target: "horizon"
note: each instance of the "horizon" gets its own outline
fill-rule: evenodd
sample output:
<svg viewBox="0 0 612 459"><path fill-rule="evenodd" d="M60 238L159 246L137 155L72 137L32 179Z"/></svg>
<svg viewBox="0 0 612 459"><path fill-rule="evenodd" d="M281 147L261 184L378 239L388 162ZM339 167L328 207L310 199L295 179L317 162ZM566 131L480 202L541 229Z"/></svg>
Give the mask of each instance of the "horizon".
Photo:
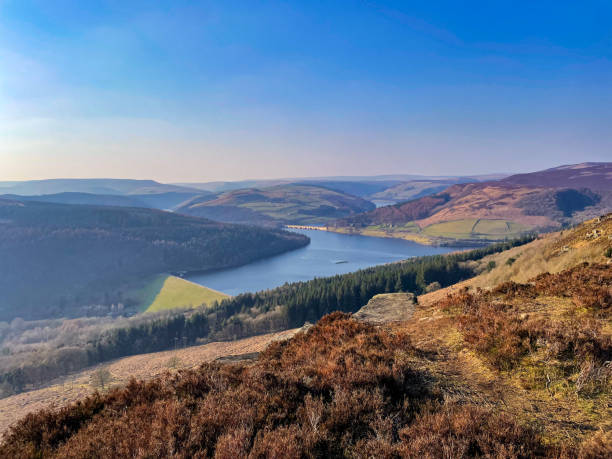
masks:
<svg viewBox="0 0 612 459"><path fill-rule="evenodd" d="M612 40L605 18L612 14L612 5L590 2L590 8L571 3L501 4L476 3L468 13L461 4L418 5L395 1L351 2L350 6L311 2L263 2L255 9L248 1L230 5L220 3L136 2L126 5L103 1L23 2L0 3L0 157L2 180L18 181L51 177L111 176L121 178L155 179L161 182L198 182L297 177L384 175L394 170L431 176L486 174L496 170L512 173L543 169L551 165L607 160L612 150L612 135L606 123L612 116Z"/></svg>
<svg viewBox="0 0 612 459"><path fill-rule="evenodd" d="M393 180L394 177L405 179L405 177L414 177L406 180L434 179L457 178L472 178L492 176L498 176L502 178L515 175L531 173L585 164L607 164L611 161L584 161L584 162L568 164L560 164L536 170L528 170L511 173L492 172L476 174L472 174L452 175L448 174L438 175L429 175L417 172L413 173L391 173L371 175L331 175L309 176L292 176L237 179L236 180L226 179L203 181L188 181L174 180L164 181L153 178L115 177L108 176L88 177L83 176L75 177L56 177L36 178L19 180L17 179L0 179L0 183L50 181L75 180L122 180L145 181L154 181L162 184L175 185L245 182L253 181L255 182L278 181L313 180L334 180L345 181L369 179L375 180ZM498 179L492 178L493 181Z"/></svg>

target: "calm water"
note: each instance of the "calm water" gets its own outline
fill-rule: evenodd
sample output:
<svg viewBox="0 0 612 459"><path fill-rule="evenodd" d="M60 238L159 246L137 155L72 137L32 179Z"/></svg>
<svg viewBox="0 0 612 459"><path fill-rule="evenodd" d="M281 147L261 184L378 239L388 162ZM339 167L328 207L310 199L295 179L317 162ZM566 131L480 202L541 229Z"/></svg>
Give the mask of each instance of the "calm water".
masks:
<svg viewBox="0 0 612 459"><path fill-rule="evenodd" d="M367 237L355 235L346 235L314 230L294 230L310 237L311 242L308 246L270 258L257 261L241 267L188 276L187 279L233 296L241 293L258 291L276 287L288 282L311 280L316 277L323 277L351 272L363 268L417 256L447 253L459 249L424 246L408 241L396 239Z"/></svg>

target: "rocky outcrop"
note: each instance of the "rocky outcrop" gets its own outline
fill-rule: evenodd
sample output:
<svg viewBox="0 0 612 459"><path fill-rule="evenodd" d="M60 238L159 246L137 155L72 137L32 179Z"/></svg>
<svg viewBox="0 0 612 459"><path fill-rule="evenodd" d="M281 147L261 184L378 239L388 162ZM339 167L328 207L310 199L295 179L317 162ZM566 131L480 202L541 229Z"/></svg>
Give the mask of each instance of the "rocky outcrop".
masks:
<svg viewBox="0 0 612 459"><path fill-rule="evenodd" d="M373 297L369 302L353 315L354 319L373 324L379 324L409 320L413 315L416 304L415 296L411 293L391 293L389 294L380 294Z"/></svg>

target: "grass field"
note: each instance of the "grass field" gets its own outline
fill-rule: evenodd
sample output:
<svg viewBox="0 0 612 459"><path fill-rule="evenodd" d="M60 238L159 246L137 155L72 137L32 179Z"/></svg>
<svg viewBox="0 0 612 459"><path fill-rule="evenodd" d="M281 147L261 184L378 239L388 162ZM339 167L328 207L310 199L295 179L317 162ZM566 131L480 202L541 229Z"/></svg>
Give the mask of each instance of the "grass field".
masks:
<svg viewBox="0 0 612 459"><path fill-rule="evenodd" d="M521 224L507 220L495 219L463 219L430 225L423 229L423 233L429 236L456 239L495 239L516 237L530 228Z"/></svg>
<svg viewBox="0 0 612 459"><path fill-rule="evenodd" d="M157 276L142 289L139 293L141 309L147 312L152 312L183 307L196 307L204 304L208 305L216 300L218 301L228 296L222 293L174 276L164 274Z"/></svg>

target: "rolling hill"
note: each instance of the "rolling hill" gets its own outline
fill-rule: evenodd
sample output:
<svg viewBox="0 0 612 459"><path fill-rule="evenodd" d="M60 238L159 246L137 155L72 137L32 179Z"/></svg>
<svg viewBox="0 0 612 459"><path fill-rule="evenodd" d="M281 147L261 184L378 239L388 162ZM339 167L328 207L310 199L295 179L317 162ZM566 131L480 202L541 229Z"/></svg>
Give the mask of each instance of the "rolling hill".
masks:
<svg viewBox="0 0 612 459"><path fill-rule="evenodd" d="M498 181L459 184L453 185L438 193L395 205L382 207L367 213L341 219L328 227L333 231L391 237L399 237L432 243L450 244L455 243L476 243L515 237L528 231L553 229L605 213L612 208L612 163L586 163L578 165L564 166L544 171L508 177Z"/></svg>
<svg viewBox="0 0 612 459"><path fill-rule="evenodd" d="M99 315L111 312L111 306L121 303L127 308L138 306L131 294L151 275L162 273L213 269L234 266L303 246L308 243L308 238L294 233L213 222L208 220L149 209L83 205L73 205L0 199L0 320L9 320L18 316L25 318L65 315L74 316L92 314Z"/></svg>
<svg viewBox="0 0 612 459"><path fill-rule="evenodd" d="M401 202L416 199L425 196L438 193L455 184L476 182L476 180L465 178L466 179L456 178L458 179L436 180L416 180L404 182L398 184L377 192L369 196L372 201L390 201Z"/></svg>
<svg viewBox="0 0 612 459"><path fill-rule="evenodd" d="M8 200L29 201L45 202L63 204L80 204L123 207L150 207L135 197L122 195L95 194L75 192L62 192L62 193L39 195L18 195L10 194L0 195L0 198Z"/></svg>
<svg viewBox="0 0 612 459"><path fill-rule="evenodd" d="M188 200L197 196L201 199L214 197L214 193L194 188L164 184L151 180L109 179L49 179L32 181L14 182L0 182L0 195L4 194L4 198L10 198L69 204L81 204L144 207L166 210L170 210Z"/></svg>
<svg viewBox="0 0 612 459"><path fill-rule="evenodd" d="M44 180L35 180L16 182L0 182L0 191L6 194L27 195L25 196L36 195L54 194L70 192L111 195L123 195L152 194L172 192L182 192L197 193L201 191L196 189L182 186L164 184L151 180L115 179L46 179Z"/></svg>
<svg viewBox="0 0 612 459"><path fill-rule="evenodd" d="M224 222L256 224L273 226L286 224L307 225L321 225L338 218L374 209L373 204L361 198L330 189L316 186L292 184L258 189L253 188L226 192L212 200L199 198L194 199L177 208L176 212Z"/></svg>

